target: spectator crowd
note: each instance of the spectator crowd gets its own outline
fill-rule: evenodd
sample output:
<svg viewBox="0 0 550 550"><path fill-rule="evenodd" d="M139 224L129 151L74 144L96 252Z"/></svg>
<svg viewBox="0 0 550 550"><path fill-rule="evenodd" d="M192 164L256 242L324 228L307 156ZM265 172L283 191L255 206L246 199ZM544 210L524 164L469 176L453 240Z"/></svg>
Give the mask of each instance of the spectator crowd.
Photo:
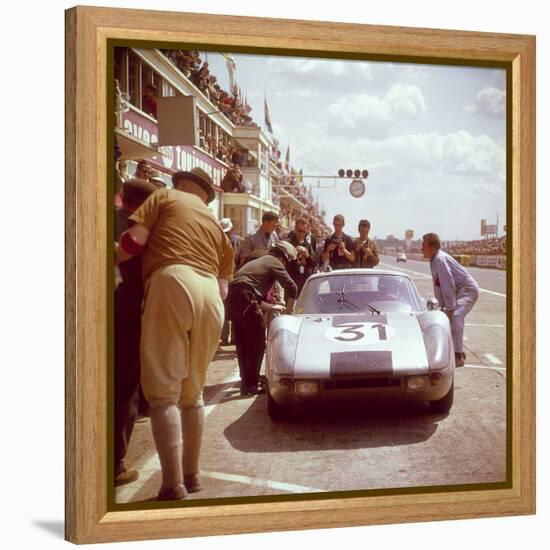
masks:
<svg viewBox="0 0 550 550"><path fill-rule="evenodd" d="M491 238L468 241L453 242L443 241L441 247L444 251L451 255L477 255L498 256L506 254L506 236L495 238ZM420 244L412 244L409 249L409 253L422 253Z"/></svg>
<svg viewBox="0 0 550 550"><path fill-rule="evenodd" d="M258 127L250 115L252 109L244 99L236 87L230 92L223 90L218 82L217 77L210 73L208 61L202 61L198 51L182 50L161 50L164 55L169 58L184 75L211 100L227 118L236 125L241 126Z"/></svg>
<svg viewBox="0 0 550 550"><path fill-rule="evenodd" d="M443 248L448 254L455 255L506 255L506 235L498 238L492 238L469 241L458 244L449 244Z"/></svg>

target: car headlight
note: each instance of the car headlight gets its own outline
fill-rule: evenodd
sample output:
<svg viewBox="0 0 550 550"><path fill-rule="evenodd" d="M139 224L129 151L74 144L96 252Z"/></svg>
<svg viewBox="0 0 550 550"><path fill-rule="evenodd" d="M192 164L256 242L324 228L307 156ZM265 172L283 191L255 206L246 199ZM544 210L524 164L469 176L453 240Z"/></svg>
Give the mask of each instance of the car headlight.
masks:
<svg viewBox="0 0 550 550"><path fill-rule="evenodd" d="M319 393L319 387L317 381L312 381L302 380L300 381L296 381L294 386L294 390L297 395L308 396L315 395Z"/></svg>
<svg viewBox="0 0 550 550"><path fill-rule="evenodd" d="M427 376L411 376L406 379L407 388L411 390L420 390L424 389L428 386L429 380Z"/></svg>
<svg viewBox="0 0 550 550"><path fill-rule="evenodd" d="M286 329L280 328L271 340L269 357L270 359L270 367L276 376L293 376L294 370L294 366L298 341L298 335Z"/></svg>
<svg viewBox="0 0 550 550"><path fill-rule="evenodd" d="M449 340L447 332L443 326L434 324L426 328L423 332L423 336L429 364L431 370L442 370L448 367L449 363L450 353Z"/></svg>

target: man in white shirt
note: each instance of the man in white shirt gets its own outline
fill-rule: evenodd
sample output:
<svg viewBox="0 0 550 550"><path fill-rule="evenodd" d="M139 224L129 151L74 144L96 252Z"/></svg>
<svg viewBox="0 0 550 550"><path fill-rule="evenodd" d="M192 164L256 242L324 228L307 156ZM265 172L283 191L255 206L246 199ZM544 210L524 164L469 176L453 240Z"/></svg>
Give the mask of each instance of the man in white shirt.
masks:
<svg viewBox="0 0 550 550"><path fill-rule="evenodd" d="M434 233L428 233L423 236L422 249L424 257L430 259L430 266L432 274L435 295L450 320L455 352L456 367L464 366L466 357L464 350L463 343L465 316L471 311L479 296L479 288L476 282L464 267L457 262L453 257L441 250L441 244L438 235Z"/></svg>
<svg viewBox="0 0 550 550"><path fill-rule="evenodd" d="M276 226L279 220L278 216L275 212L267 211L262 215L262 222L256 233L246 236L243 241L240 252L240 262L239 266L243 266L252 252L256 250L269 250L280 240L275 231Z"/></svg>

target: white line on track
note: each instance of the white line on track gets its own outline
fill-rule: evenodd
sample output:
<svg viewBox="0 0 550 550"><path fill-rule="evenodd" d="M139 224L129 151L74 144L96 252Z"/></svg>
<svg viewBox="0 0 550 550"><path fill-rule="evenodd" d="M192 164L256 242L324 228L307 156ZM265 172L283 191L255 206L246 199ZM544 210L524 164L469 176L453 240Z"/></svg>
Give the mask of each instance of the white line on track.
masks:
<svg viewBox="0 0 550 550"><path fill-rule="evenodd" d="M117 491L115 499L117 503L125 503L130 502L137 493L160 468L160 464L158 455L155 451L150 458L146 461L140 469L140 475L139 479ZM205 418L213 411L217 404L222 401L228 389L221 387L205 407ZM232 372L222 381L222 386L235 380L239 370L235 367Z"/></svg>
<svg viewBox="0 0 550 550"><path fill-rule="evenodd" d="M227 481L262 487L285 491L293 493L323 492L323 489L313 488L305 486L281 482L259 479L241 475L227 474L226 473L201 470L201 476Z"/></svg>
<svg viewBox="0 0 550 550"><path fill-rule="evenodd" d="M424 278L432 279L431 275L427 275L427 274L414 271L402 268L399 268L383 262L382 261L379 265L387 267L390 269L395 270L401 271L415 275ZM506 298L506 294L501 293L481 288L480 287L479 291L485 293L502 297Z"/></svg>
<svg viewBox="0 0 550 550"><path fill-rule="evenodd" d="M506 298L506 294L501 293L493 291L487 290L488 289L479 288L479 290L480 292L489 294L501 297Z"/></svg>
<svg viewBox="0 0 550 550"><path fill-rule="evenodd" d="M460 368L457 370L461 370L463 368L471 368L475 369L488 370L505 371L508 370L504 367L485 366L483 365L474 365L466 364L462 367L458 367Z"/></svg>
<svg viewBox="0 0 550 550"><path fill-rule="evenodd" d="M402 271L408 273L418 276L422 278L426 278L431 279L431 275L428 275L424 273L413 271L409 269L400 268L383 262L379 262L381 263L378 265L384 266L392 270Z"/></svg>
<svg viewBox="0 0 550 550"><path fill-rule="evenodd" d="M492 363L496 365L498 365L502 364L502 361L501 361L493 355L488 353L483 355Z"/></svg>

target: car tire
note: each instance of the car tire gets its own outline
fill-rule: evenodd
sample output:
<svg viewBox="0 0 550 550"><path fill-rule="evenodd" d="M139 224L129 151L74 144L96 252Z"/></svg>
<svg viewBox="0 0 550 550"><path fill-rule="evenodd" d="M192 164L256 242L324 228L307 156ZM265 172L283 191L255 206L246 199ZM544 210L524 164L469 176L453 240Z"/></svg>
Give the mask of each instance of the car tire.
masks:
<svg viewBox="0 0 550 550"><path fill-rule="evenodd" d="M268 386L266 389L266 395L267 411L272 421L277 422L290 420L290 412L288 408L282 406L275 401L272 397Z"/></svg>
<svg viewBox="0 0 550 550"><path fill-rule="evenodd" d="M454 379L451 387L446 395L441 399L429 402L429 408L431 413L438 414L442 414L449 413L452 407L454 399Z"/></svg>

